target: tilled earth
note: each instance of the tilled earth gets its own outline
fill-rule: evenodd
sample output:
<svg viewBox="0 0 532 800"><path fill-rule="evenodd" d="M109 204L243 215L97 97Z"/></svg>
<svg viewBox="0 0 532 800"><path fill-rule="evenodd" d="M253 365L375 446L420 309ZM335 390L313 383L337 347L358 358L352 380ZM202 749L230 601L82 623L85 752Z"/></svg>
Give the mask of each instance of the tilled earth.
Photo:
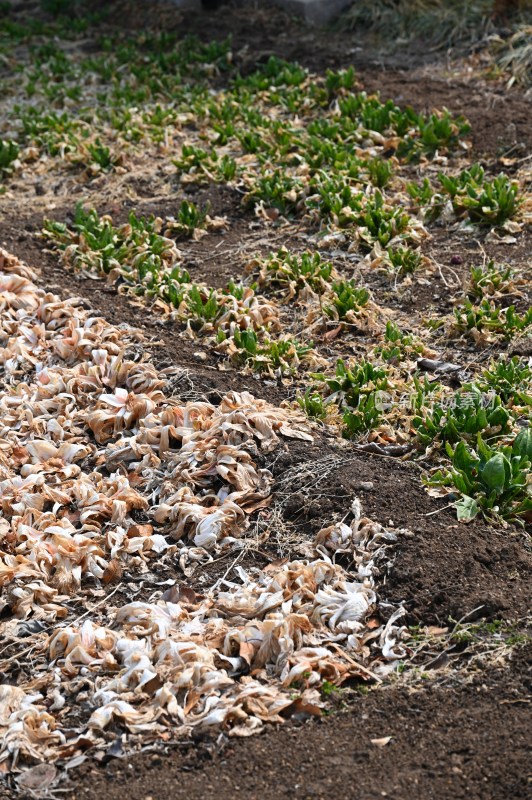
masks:
<svg viewBox="0 0 532 800"><path fill-rule="evenodd" d="M102 755L73 770L59 787L64 796L119 798L126 792L134 800L160 800L163 796L225 799L239 794L251 798L416 798L500 800L528 797L527 761L532 695L529 640L526 634L531 558L521 529L496 528L478 518L465 528L444 498L430 498L421 485L417 463L366 453L319 432L313 444L288 442L268 463L280 490L287 492L283 479L290 470L290 488L282 508L286 521L309 536L342 516L356 494L370 518L410 532L395 545L393 565L382 578L380 599L404 604L412 631L424 631L428 639L413 649L412 661L400 676L368 692L355 688L333 693L327 714L319 719L292 720L244 740L200 737L126 758ZM436 107L466 114L471 124L474 156L496 169L505 152L525 159L532 143L529 102L521 90L470 78L462 67L431 62L422 54L385 59L351 36L307 31L277 12L250 14L222 9L207 17L184 19L163 8L161 23L210 40L232 34L235 50L247 46L250 69L274 52L316 71L354 64L363 88L423 110ZM108 284L65 269L39 236L44 216L65 221L73 206L61 188L51 189L52 176L42 176L37 194L20 178L0 201L0 245L40 272L40 285L65 297L80 296L111 323L136 325L144 332L156 366L179 366L188 370L177 390L184 400L203 396L214 403L228 390L246 390L275 404L294 399L295 388L233 370L219 371L217 359L199 343L181 338L180 333ZM209 199L213 213L227 215L230 227L187 245L188 268L215 287L228 282L241 258L243 240L248 252L297 243L297 231L257 227L254 216L241 208L239 197L222 189L201 189L194 199ZM128 185L97 179L86 189L92 205L125 220L128 212L166 214L180 195L162 197L144 174L130 176ZM449 294L440 270L429 285L420 283L396 298L376 276L370 289L403 315L448 310ZM464 275L477 244L458 232L438 231L427 246L440 264ZM512 248L490 240L481 243L488 257L509 261L526 272L532 236L525 230ZM329 463L333 464L318 485L308 485L308 466ZM149 21L138 10L128 16L128 24L139 29ZM118 4L110 25L119 25L126 6ZM13 790L0 785L0 797L13 797Z"/></svg>

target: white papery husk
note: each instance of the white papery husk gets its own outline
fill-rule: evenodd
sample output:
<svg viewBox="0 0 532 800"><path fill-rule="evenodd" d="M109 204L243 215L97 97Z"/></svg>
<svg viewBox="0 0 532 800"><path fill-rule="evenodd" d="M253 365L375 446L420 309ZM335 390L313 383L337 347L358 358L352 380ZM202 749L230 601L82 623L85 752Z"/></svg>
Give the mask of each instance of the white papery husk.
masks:
<svg viewBox="0 0 532 800"><path fill-rule="evenodd" d="M313 441L300 412L276 408L246 392L225 394L218 407L203 400L184 404L165 393L165 385L150 362L127 359L126 351L140 336L126 327L117 328L87 312L77 299L63 300L34 286L31 271L0 250L0 363L5 387L0 393L0 611L13 618L0 625L15 654L20 650L12 620L40 621L48 626L23 639L40 665L39 679L21 679L20 687L3 686L0 695L0 759L13 768L19 763L65 759L94 746L104 747L112 720L139 746L150 737L178 738L196 729L222 728L230 735L250 735L268 721L282 721L297 705L298 713L318 713L323 701L317 689L325 679L339 685L352 676L367 678L369 665L375 673L402 658L401 629L394 614L386 625L379 625L374 574L395 534L363 517L355 501L352 524L336 523L300 547L301 559L263 569L235 567L236 580L220 579L200 596L182 585L145 601L113 606L109 584L126 570L141 576L170 557L186 578L247 535L250 513L270 503L272 475L253 460L258 448L270 453L283 436ZM74 734L69 728L69 707L86 709ZM349 572L335 562L349 560ZM71 608L82 608L81 620Z"/></svg>

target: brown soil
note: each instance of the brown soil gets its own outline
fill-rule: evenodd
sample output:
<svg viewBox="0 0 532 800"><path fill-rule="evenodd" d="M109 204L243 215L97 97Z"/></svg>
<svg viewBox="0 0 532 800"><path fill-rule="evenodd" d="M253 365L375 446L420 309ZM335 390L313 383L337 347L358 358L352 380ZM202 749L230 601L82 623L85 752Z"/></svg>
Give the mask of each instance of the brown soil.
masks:
<svg viewBox="0 0 532 800"><path fill-rule="evenodd" d="M337 701L338 711L317 721L291 722L245 741L195 741L101 764L89 760L60 787L67 797L103 797L114 800L127 793L132 800L175 798L302 798L448 800L516 800L527 796L526 753L530 698L530 648L515 648L510 661L464 663L464 671L429 671L427 679L372 691L366 696L348 692ZM278 479L293 469L290 494L281 498L283 518L295 534L312 531L343 517L356 494L370 517L410 531L400 534L393 562L382 576L381 599L405 603L410 624L447 625L449 620L498 619L517 621L526 616L532 560L520 531L494 529L479 521L462 527L442 500L431 499L420 485L420 468L410 462L376 456L332 444L318 433L315 445L290 444L268 464ZM497 169L498 155L510 149L525 153L532 143L529 104L521 92L455 78L441 65L429 66L424 55L379 60L371 49L356 50L353 36L305 31L282 13L219 10L206 17L183 17L164 7L160 23L196 33L204 39L222 38L231 33L243 66L277 53L316 69L355 63L364 88L421 109L444 106L467 115L472 125L474 151ZM232 371L220 372L216 358L196 342L184 340L178 332L102 282L65 272L38 236L44 213L21 210L0 220L0 244L42 272L41 284L64 295L81 295L110 321L141 327L157 365L181 367L175 388L185 400L203 394L213 400L226 390L248 390L277 404L292 397L294 389ZM254 232L253 218L243 215L236 197L208 191L213 213L229 216L230 229L187 247L188 269L195 276L220 286L242 269L241 239L250 236L257 250L274 248L284 242L282 230ZM387 299L406 313L432 305L436 311L448 312L448 291L439 275L433 284ZM135 185L139 201L124 200L112 211L120 216L133 206L138 213L167 213L174 198L152 200L148 183ZM451 241L443 234L435 243L443 265L471 264L473 254L458 237ZM317 465L326 458L332 466L316 486L304 471L304 464ZM507 256L523 263L527 240ZM129 24L144 25L146 20L139 4ZM54 208L53 217L64 219L72 205ZM393 738L383 747L371 743L371 739ZM391 293L375 279L374 292ZM0 785L0 798L13 796ZM121 19L123 4L117 4L116 19Z"/></svg>
<svg viewBox="0 0 532 800"><path fill-rule="evenodd" d="M127 793L131 800L174 798L242 798L272 800L285 797L310 799L373 800L384 797L418 800L451 798L473 800L516 800L527 797L528 783L524 766L528 751L529 731L529 701L524 698L530 691L530 648L517 653L509 668L475 672L467 684L438 685L410 692L397 689L370 692L369 696L351 699L347 708L322 720L268 731L265 735L246 741L231 741L223 744L199 743L173 752L164 758L156 753L124 760L115 760L100 767L91 765L81 769L82 792L77 783L75 797L105 797L113 800ZM374 745L371 740L392 737L386 746Z"/></svg>

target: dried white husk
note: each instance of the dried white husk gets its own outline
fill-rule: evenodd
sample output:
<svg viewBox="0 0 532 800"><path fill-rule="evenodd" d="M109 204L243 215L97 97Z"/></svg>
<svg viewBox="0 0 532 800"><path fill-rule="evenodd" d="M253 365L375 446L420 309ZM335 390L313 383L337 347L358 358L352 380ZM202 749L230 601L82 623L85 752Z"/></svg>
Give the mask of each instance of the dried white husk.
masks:
<svg viewBox="0 0 532 800"><path fill-rule="evenodd" d="M15 655L28 645L39 665L39 676L0 686L0 760L13 769L22 763L70 758L94 746L104 747L112 720L138 745L150 737L178 738L198 729L221 727L231 735L248 736L269 721L282 721L296 702L314 714L324 702L317 690L325 679L339 685L348 678L383 672L404 655L399 609L384 626L377 622L376 570L397 534L362 516L359 502L354 500L351 523L335 523L301 546L301 558L261 569L235 567L233 580L224 577L206 584L200 595L183 586L145 601L110 602L112 582L124 575L152 575L169 556L186 579L229 549L244 545L250 530L250 514L271 502L272 474L256 466L256 451L272 452L282 437L313 441L304 418L297 410L276 408L246 392L227 392L218 406L202 401L184 403L165 393L165 383L148 360L133 361L125 354L139 334L91 315L78 299L63 300L36 287L31 271L0 250L0 367L5 385L0 393L0 609L6 619L0 630ZM30 636L17 641L13 620L43 621ZM69 729L69 711L81 701L88 710L75 735ZM248 314L269 313L250 298ZM336 562L348 554L349 571Z"/></svg>

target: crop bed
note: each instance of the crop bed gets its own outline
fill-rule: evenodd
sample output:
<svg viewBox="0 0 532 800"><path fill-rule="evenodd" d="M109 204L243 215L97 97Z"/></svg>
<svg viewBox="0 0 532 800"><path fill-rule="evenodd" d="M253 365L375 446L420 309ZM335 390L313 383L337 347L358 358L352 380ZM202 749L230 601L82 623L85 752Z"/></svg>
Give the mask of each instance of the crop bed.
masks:
<svg viewBox="0 0 532 800"><path fill-rule="evenodd" d="M117 796L260 797L525 798L526 721L530 703L529 577L532 474L531 136L525 90L488 75L482 57L440 63L414 51L385 59L348 34L305 31L279 11L222 10L190 18L163 4L146 12L122 2L90 17L56 18L14 4L0 21L0 656L0 797Z"/></svg>

